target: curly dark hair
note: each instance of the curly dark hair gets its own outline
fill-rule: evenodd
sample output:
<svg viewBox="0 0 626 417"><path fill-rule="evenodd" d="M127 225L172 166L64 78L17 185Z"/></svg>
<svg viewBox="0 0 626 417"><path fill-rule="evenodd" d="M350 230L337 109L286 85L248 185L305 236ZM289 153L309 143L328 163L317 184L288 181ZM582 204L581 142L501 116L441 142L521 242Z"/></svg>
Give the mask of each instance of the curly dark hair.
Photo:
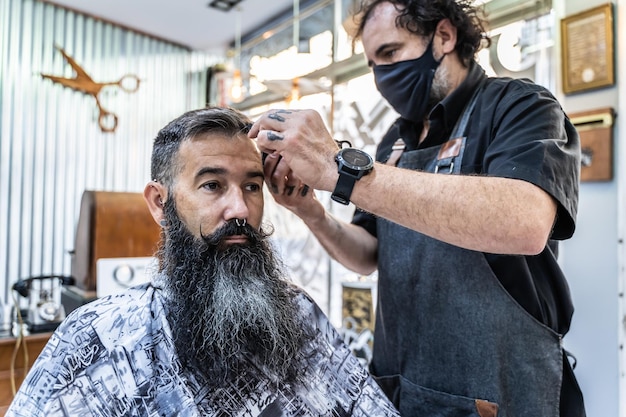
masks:
<svg viewBox="0 0 626 417"><path fill-rule="evenodd" d="M181 143L196 136L208 133L223 134L229 136L235 136L241 134L247 134L252 124L247 116L235 109L226 107L209 107L186 112L173 120L160 130L154 141L151 162L151 175L153 179L171 188L178 169L175 158L178 153Z"/></svg>
<svg viewBox="0 0 626 417"><path fill-rule="evenodd" d="M472 0L362 0L359 10L355 15L357 22L357 29L353 41L360 39L366 24L376 6L385 2L393 4L399 12L396 22L397 27L403 28L419 36L429 37L435 30L440 21L447 18L457 30L457 43L455 48L461 60L466 66L475 58L475 54L481 49L481 42L486 41L486 46L490 45L490 40L486 33L483 7L475 7Z"/></svg>

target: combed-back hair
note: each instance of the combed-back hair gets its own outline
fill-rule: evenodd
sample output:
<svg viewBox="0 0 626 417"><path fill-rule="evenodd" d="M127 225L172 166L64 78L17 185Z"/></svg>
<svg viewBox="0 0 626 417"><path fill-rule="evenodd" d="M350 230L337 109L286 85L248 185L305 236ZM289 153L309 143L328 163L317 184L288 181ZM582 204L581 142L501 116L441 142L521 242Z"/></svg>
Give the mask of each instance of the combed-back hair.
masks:
<svg viewBox="0 0 626 417"><path fill-rule="evenodd" d="M173 120L160 130L153 143L151 163L151 175L152 179L160 182L169 188L173 185L174 179L180 168L176 164L176 157L183 142L197 136L212 133L233 137L242 134L247 134L251 126L251 122L247 116L237 110L227 107L208 107L187 112Z"/></svg>
<svg viewBox="0 0 626 417"><path fill-rule="evenodd" d="M428 37L433 34L438 23L446 17L457 30L457 43L455 48L462 63L467 67L481 48L483 39L488 47L491 42L485 31L486 24L483 13L483 8L474 6L472 0L363 0L358 11L355 16L357 20L357 29L353 41L360 39L363 33L364 26L372 15L374 8L380 4L386 2L393 4L399 12L396 22L397 27L403 28L419 36Z"/></svg>

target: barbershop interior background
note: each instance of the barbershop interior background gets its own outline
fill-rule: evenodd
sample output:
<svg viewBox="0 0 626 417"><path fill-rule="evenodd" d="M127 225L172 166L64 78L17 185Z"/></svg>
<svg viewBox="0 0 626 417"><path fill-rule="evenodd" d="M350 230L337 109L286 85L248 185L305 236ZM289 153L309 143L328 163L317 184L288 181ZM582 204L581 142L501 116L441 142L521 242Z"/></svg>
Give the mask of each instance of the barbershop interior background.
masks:
<svg viewBox="0 0 626 417"><path fill-rule="evenodd" d="M82 2L78 1L0 0L0 299L5 317L15 302L28 309L30 300L13 289L17 281L49 275L70 276L79 268L91 271L90 279L78 282L78 289L59 288L56 301L68 304L93 296L97 285L113 279L110 271L124 262L118 259L149 257L136 247L102 257L110 261L86 265L79 257L87 258L101 239L109 239L117 250L124 250L124 240L144 226L122 227L115 236L98 237L91 205L107 204L117 218L137 207L105 198L115 193L140 193L149 178L151 144L159 128L182 112L210 104L234 106L254 118L269 107L312 108L319 110L336 137L374 154L375 144L396 115L379 96L358 44L353 48L350 40L352 0L244 0L227 12L228 1L217 1L217 8L207 7L208 0L195 2L135 1ZM623 347L626 330L626 306L623 293L626 286L626 145L626 129L621 128L620 116L626 109L626 55L617 53L626 45L626 0L486 0L493 45L479 56L481 65L491 74L530 78L552 90L584 137L582 177L577 229L573 238L560 244L560 260L571 287L576 309L570 333L564 339L565 348L577 358L576 374L582 387L589 417L626 417L626 354ZM266 196L266 220L275 226L274 239L296 282L306 288L339 328L349 325L344 320L347 294L366 293L365 303L375 304L376 276L359 277L330 260L313 237L297 219ZM317 194L337 216L350 218L353 207L336 207L325 193Z"/></svg>

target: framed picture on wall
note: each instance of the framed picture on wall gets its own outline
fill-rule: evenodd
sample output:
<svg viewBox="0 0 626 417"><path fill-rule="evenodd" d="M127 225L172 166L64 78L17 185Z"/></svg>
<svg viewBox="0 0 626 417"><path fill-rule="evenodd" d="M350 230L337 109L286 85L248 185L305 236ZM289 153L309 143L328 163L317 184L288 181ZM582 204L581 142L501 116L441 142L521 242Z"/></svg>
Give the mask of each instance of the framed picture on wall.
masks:
<svg viewBox="0 0 626 417"><path fill-rule="evenodd" d="M561 19L562 65L562 74L563 92L567 94L614 85L613 11L611 2L580 13Z"/></svg>

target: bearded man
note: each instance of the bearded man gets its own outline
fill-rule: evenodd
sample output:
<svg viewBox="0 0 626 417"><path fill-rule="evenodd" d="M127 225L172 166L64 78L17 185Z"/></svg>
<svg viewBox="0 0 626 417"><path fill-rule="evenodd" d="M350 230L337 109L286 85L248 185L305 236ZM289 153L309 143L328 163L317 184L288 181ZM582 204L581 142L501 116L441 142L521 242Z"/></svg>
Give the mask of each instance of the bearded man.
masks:
<svg viewBox="0 0 626 417"><path fill-rule="evenodd" d="M143 192L152 216L162 227L162 242L157 254L158 269L149 283L95 301L73 311L57 329L29 373L8 410L7 416L368 416L394 416L399 415L311 298L287 280L268 238L271 232L262 226L264 173L259 150L247 135L251 122L242 114L229 108L208 108L185 113L165 126L155 138L152 159L152 179Z"/></svg>

